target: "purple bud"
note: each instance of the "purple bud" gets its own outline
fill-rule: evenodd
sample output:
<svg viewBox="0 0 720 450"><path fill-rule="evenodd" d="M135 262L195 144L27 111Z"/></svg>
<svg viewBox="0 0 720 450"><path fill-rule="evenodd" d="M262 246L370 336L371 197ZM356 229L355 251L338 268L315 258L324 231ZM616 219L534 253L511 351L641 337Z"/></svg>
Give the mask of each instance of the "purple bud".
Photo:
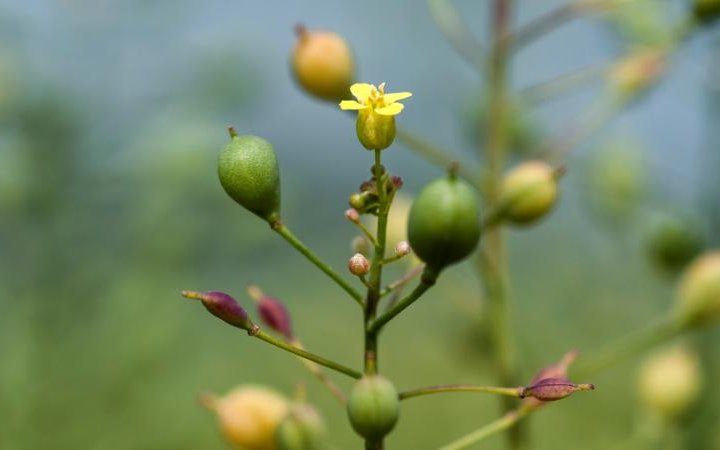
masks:
<svg viewBox="0 0 720 450"><path fill-rule="evenodd" d="M231 325L242 329L252 333L257 328L250 319L247 313L238 303L234 298L229 295L222 292L212 291L205 293L190 291L183 291L182 295L187 298L200 300L204 306L210 313Z"/></svg>
<svg viewBox="0 0 720 450"><path fill-rule="evenodd" d="M263 295L258 303L257 308L259 314L263 322L269 327L282 335L288 340L292 340L293 336L290 316L287 310L280 300L264 295Z"/></svg>
<svg viewBox="0 0 720 450"><path fill-rule="evenodd" d="M391 176L390 180L393 187L397 190L401 188L402 188L403 184L404 184L403 179L399 176Z"/></svg>
<svg viewBox="0 0 720 450"><path fill-rule="evenodd" d="M538 400L547 402L559 400L567 397L575 392L593 390L595 385L589 384L575 384L564 378L545 378L523 389L520 396L521 398L532 397Z"/></svg>

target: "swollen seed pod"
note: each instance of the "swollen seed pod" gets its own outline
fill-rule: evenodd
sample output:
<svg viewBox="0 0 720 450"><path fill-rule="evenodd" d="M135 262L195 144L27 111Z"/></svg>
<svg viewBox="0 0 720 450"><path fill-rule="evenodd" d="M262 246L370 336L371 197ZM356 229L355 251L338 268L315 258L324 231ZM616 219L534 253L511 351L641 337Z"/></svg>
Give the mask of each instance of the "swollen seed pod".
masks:
<svg viewBox="0 0 720 450"><path fill-rule="evenodd" d="M646 242L648 255L653 263L658 267L670 273L675 273L683 268L703 250L704 240L700 228L694 222L678 217L667 217L657 223L650 231Z"/></svg>
<svg viewBox="0 0 720 450"><path fill-rule="evenodd" d="M638 390L641 400L648 408L669 419L674 418L686 411L698 397L701 391L701 371L698 357L688 349L680 346L661 351L651 356L642 364L638 378Z"/></svg>
<svg viewBox="0 0 720 450"><path fill-rule="evenodd" d="M272 145L267 141L259 137L250 135L238 136L231 128L231 141L219 155L218 164L218 173L221 184L228 195L240 205L262 218L270 222L279 219L280 201L280 178L277 160Z"/></svg>
<svg viewBox="0 0 720 450"><path fill-rule="evenodd" d="M720 318L720 251L715 250L702 255L695 259L687 269L681 278L675 304L675 315L680 324L688 326L695 326L707 324Z"/></svg>
<svg viewBox="0 0 720 450"><path fill-rule="evenodd" d="M440 270L467 257L476 247L481 233L478 202L474 189L466 182L451 175L450 177L439 179L429 184L422 190L413 203L409 213L407 228L408 240L415 255L433 269Z"/></svg>
<svg viewBox="0 0 720 450"><path fill-rule="evenodd" d="M379 375L368 375L359 380L353 388L348 400L347 413L352 426L357 433L366 439L380 439L393 429L399 417L399 398L395 387L385 378Z"/></svg>
<svg viewBox="0 0 720 450"><path fill-rule="evenodd" d="M305 404L295 404L290 407L289 412L279 425L276 432L276 440L279 450L327 450L327 434L325 424L322 418L312 406Z"/></svg>
<svg viewBox="0 0 720 450"><path fill-rule="evenodd" d="M556 171L548 164L538 161L532 161L521 164L509 172L501 182L499 198L499 207L503 219L515 224L529 224L541 218L551 210L557 199L557 190Z"/></svg>
<svg viewBox="0 0 720 450"><path fill-rule="evenodd" d="M294 77L302 88L310 94L323 100L336 101L346 97L349 93L349 88L353 81L355 70L353 56L348 44L340 35L329 31L310 31L301 26L296 26L298 40L291 57L291 67Z"/></svg>
<svg viewBox="0 0 720 450"><path fill-rule="evenodd" d="M238 387L226 395L213 401L211 407L217 416L221 431L225 437L235 448L250 450L276 450L275 434L278 426L288 412L288 404L284 397L272 390L261 386L246 385Z"/></svg>

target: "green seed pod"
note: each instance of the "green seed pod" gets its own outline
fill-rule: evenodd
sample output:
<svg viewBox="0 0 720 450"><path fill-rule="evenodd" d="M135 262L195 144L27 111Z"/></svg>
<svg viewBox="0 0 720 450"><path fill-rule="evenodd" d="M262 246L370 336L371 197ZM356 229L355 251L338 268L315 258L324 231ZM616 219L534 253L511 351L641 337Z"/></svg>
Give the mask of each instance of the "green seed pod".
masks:
<svg viewBox="0 0 720 450"><path fill-rule="evenodd" d="M657 223L651 230L647 239L647 253L653 263L662 270L671 273L677 272L683 268L702 251L704 243L702 233L698 226L689 220L676 217L668 217Z"/></svg>
<svg viewBox="0 0 720 450"><path fill-rule="evenodd" d="M467 257L476 247L481 233L478 202L474 189L466 182L452 176L433 181L422 190L413 203L409 213L407 232L409 243L417 257L434 269L440 270Z"/></svg>
<svg viewBox="0 0 720 450"><path fill-rule="evenodd" d="M500 188L499 205L502 218L514 224L527 224L538 220L551 210L557 199L557 190L556 171L548 164L538 161L532 161L521 164L508 173L502 181Z"/></svg>
<svg viewBox="0 0 720 450"><path fill-rule="evenodd" d="M286 417L282 420L277 429L275 436L277 445L279 450L325 450L327 447L326 427L322 418L312 406L305 404L296 404L291 406L290 410Z"/></svg>
<svg viewBox="0 0 720 450"><path fill-rule="evenodd" d="M641 366L638 378L638 392L644 405L649 409L668 419L674 419L686 412L698 398L702 389L702 376L699 358L696 354L683 346L679 346L663 350L649 357Z"/></svg>
<svg viewBox="0 0 720 450"><path fill-rule="evenodd" d="M381 439L393 429L399 417L399 399L395 387L385 378L379 375L370 375L362 378L355 384L349 398L347 409L349 419L355 431L366 439Z"/></svg>
<svg viewBox="0 0 720 450"><path fill-rule="evenodd" d="M675 306L676 319L683 325L692 326L704 325L720 319L720 250L706 253L695 259L684 273L680 283Z"/></svg>
<svg viewBox="0 0 720 450"><path fill-rule="evenodd" d="M382 150L388 148L394 141L396 134L396 130L395 117L390 115L381 115L371 108L366 108L359 111L356 123L356 133L361 144L368 150Z"/></svg>
<svg viewBox="0 0 720 450"><path fill-rule="evenodd" d="M218 161L218 173L221 183L227 194L243 207L264 219L270 222L279 219L280 201L280 181L277 160L272 145L267 141L259 137L250 135L238 136L231 129L231 141L220 154Z"/></svg>

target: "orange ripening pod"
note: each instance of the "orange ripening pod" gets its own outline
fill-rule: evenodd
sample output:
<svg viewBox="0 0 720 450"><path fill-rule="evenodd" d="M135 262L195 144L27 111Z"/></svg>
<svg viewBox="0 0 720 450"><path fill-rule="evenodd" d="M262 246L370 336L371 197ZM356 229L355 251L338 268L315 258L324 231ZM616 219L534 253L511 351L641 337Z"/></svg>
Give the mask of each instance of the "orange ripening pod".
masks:
<svg viewBox="0 0 720 450"><path fill-rule="evenodd" d="M354 59L350 48L346 41L339 34L329 31L316 31L308 30L301 25L297 25L296 32L298 37L296 45L291 56L291 66L292 72L299 85L307 92L320 99L330 101L337 101L346 97L349 93L349 88L354 79L355 73Z"/></svg>

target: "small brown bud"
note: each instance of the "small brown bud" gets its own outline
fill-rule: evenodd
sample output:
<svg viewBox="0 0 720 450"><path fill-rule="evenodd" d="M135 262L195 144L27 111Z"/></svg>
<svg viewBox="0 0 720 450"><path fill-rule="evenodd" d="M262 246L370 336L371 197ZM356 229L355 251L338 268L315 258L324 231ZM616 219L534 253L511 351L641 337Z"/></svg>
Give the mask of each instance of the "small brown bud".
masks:
<svg viewBox="0 0 720 450"><path fill-rule="evenodd" d="M401 189L404 183L402 178L399 176L391 176L390 181L394 189L397 190Z"/></svg>
<svg viewBox="0 0 720 450"><path fill-rule="evenodd" d="M200 300L205 308L212 314L229 324L250 332L257 328L250 319L245 309L241 307L235 299L229 295L218 291L211 291L206 293L202 293L193 291L182 291L181 295L190 299Z"/></svg>
<svg viewBox="0 0 720 450"><path fill-rule="evenodd" d="M547 402L550 401L556 401L567 397L576 392L594 390L594 385L590 384L575 384L564 378L546 378L522 389L520 396L521 398L532 397L538 400Z"/></svg>
<svg viewBox="0 0 720 450"><path fill-rule="evenodd" d="M351 273L357 276L364 276L369 272L370 268L370 264L367 258L363 254L357 253L351 257L348 263L348 268Z"/></svg>

